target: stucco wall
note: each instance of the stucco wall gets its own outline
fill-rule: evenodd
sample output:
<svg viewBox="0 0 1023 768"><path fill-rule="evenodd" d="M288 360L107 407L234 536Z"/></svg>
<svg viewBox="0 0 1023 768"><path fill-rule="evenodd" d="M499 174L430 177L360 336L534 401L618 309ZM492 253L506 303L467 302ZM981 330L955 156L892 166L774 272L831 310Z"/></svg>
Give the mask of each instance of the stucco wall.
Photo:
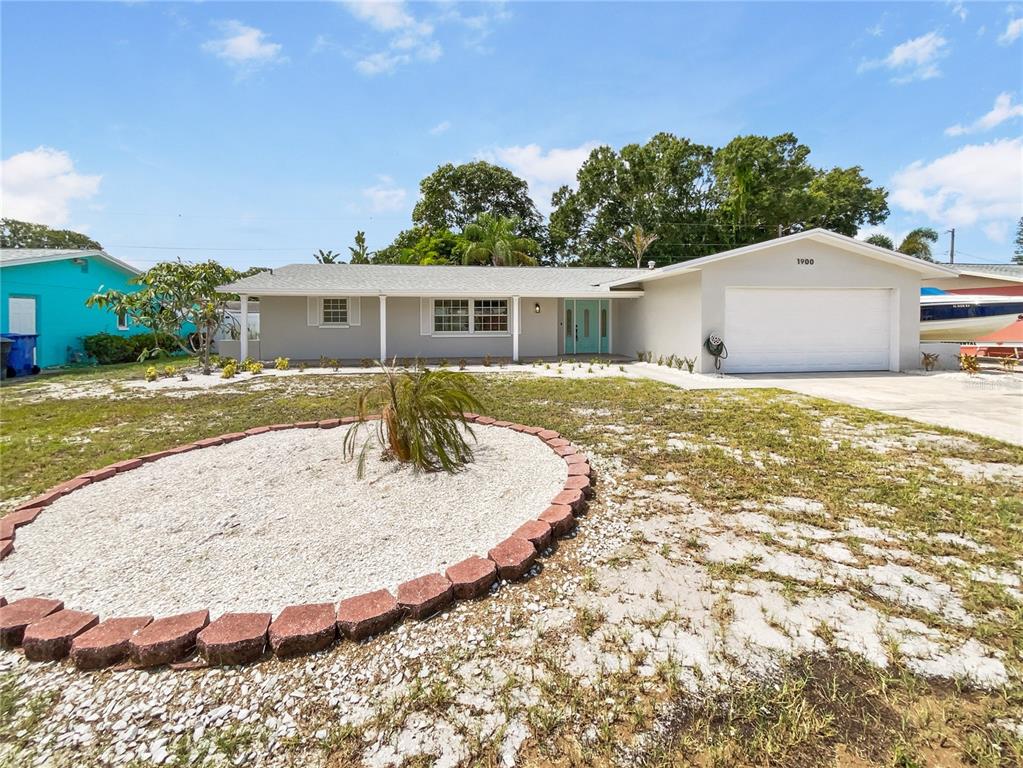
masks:
<svg viewBox="0 0 1023 768"><path fill-rule="evenodd" d="M338 328L323 328L307 326L307 297L284 297L262 296L261 301L261 355L264 360L286 355L294 360L317 360L320 356L348 360L380 357L379 298L361 297L361 323L358 327ZM498 336L447 337L420 335L420 301L419 297L388 297L387 302L387 358L416 356L441 359L480 358L486 356L512 358L512 335ZM557 355L557 300L521 297L520 358ZM534 305L539 302L542 308L539 314L534 313Z"/></svg>
<svg viewBox="0 0 1023 768"><path fill-rule="evenodd" d="M615 351L633 357L640 351L651 351L655 357L672 355L695 357L699 355L700 343L700 297L701 273L692 273L646 283L643 298L617 300Z"/></svg>
<svg viewBox="0 0 1023 768"><path fill-rule="evenodd" d="M132 327L125 331L118 330L116 316L111 312L85 306L86 298L101 290L114 289L127 292L135 289L128 282L132 276L102 260L88 257L86 269L68 259L32 264L13 265L0 268L0 333L9 332L9 297L33 297L36 301L37 362L42 367L61 365L68 362L68 346L81 352L83 337L103 332L125 336L143 332L144 328Z"/></svg>
<svg viewBox="0 0 1023 768"><path fill-rule="evenodd" d="M702 340L713 332L725 337L725 291L727 287L850 288L892 289L896 291L893 321L898 323L898 369L913 370L920 368L919 335L919 300L921 281L917 272L872 258L856 255L839 248L810 241L798 241L775 248L724 260L706 266L702 271L702 328L699 339L701 346L700 371L713 371L713 359L702 347ZM813 260L812 265L798 263L798 259ZM856 317L849 317L847 322L856 323ZM727 373L727 360L721 368Z"/></svg>

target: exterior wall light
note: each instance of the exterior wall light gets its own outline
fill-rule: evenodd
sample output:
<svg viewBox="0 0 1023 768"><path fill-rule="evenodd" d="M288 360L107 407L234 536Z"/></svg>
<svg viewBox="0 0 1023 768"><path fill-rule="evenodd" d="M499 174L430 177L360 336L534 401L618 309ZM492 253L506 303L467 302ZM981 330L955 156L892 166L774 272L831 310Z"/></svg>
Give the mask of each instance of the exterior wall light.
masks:
<svg viewBox="0 0 1023 768"><path fill-rule="evenodd" d="M534 303L534 313L536 314L540 314L541 310L541 306L539 302Z"/></svg>

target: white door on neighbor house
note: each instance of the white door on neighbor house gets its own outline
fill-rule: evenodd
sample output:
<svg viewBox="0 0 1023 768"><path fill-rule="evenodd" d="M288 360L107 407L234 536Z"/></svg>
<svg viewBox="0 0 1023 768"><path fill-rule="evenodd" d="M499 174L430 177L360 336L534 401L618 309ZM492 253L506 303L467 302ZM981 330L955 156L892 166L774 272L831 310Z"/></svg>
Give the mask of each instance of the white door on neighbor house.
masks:
<svg viewBox="0 0 1023 768"><path fill-rule="evenodd" d="M9 296L8 333L36 334L36 299L32 297L17 297Z"/></svg>
<svg viewBox="0 0 1023 768"><path fill-rule="evenodd" d="M892 292L886 289L831 289L727 288L726 296L724 339L729 356L723 363L723 370L734 373L890 370L892 350Z"/></svg>

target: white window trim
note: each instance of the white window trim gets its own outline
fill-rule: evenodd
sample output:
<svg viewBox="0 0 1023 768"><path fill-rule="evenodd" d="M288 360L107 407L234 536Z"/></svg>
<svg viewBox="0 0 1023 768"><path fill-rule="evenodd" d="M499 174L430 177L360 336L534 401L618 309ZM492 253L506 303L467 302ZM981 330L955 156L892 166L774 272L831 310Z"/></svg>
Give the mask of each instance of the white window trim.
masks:
<svg viewBox="0 0 1023 768"><path fill-rule="evenodd" d="M348 297L322 297L319 303L319 327L336 328L349 328L351 325L350 320L351 304ZM346 320L343 322L328 322L324 320L326 309L325 301L343 301L345 302L345 314Z"/></svg>
<svg viewBox="0 0 1023 768"><path fill-rule="evenodd" d="M357 296L307 296L307 326L312 327L338 329L346 329L361 326L361 298ZM341 323L326 323L323 319L324 307L323 303L325 299L344 299L347 303L347 322Z"/></svg>
<svg viewBox="0 0 1023 768"><path fill-rule="evenodd" d="M119 314L116 317L116 324L117 330L122 331L129 330L129 319L127 314L125 311L123 323Z"/></svg>
<svg viewBox="0 0 1023 768"><path fill-rule="evenodd" d="M437 297L430 299L429 307L430 327L430 336L445 338L466 338L470 337L495 338L512 337L512 316L511 299L502 297ZM447 301L454 300L468 301L469 319L469 331L434 331L435 305L436 301ZM496 301L505 301L508 308L508 331L475 331L475 302L483 300Z"/></svg>

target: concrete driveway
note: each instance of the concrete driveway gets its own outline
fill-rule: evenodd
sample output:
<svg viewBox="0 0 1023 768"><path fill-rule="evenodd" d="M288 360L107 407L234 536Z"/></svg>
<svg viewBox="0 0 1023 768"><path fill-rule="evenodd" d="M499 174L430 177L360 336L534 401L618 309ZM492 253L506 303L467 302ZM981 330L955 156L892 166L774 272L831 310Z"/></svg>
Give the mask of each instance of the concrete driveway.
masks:
<svg viewBox="0 0 1023 768"><path fill-rule="evenodd" d="M985 373L972 377L960 372L942 372L930 374L868 373L773 374L720 376L691 375L648 364L633 364L630 368L644 371L642 375L689 389L748 387L775 387L875 410L929 424L969 431L1018 445L1023 445L1023 374Z"/></svg>

